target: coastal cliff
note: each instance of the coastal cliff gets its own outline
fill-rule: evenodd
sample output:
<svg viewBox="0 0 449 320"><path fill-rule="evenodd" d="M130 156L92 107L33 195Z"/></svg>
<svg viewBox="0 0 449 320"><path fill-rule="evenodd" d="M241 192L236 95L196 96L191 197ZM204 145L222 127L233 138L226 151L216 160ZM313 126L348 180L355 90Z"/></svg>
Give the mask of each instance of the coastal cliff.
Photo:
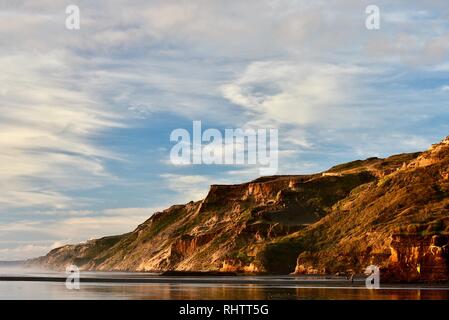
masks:
<svg viewBox="0 0 449 320"><path fill-rule="evenodd" d="M382 277L390 281L449 281L447 245L449 230L449 139L445 139L425 152L395 155L385 159L371 158L338 165L320 174L263 177L250 182L237 185L212 185L205 200L174 206L154 214L132 232L54 249L45 256L30 260L28 264L61 269L72 262L85 270L163 271L167 270L262 272L274 274L303 273L360 273L370 264L380 265Z"/></svg>
<svg viewBox="0 0 449 320"><path fill-rule="evenodd" d="M449 280L449 236L431 235L422 236L414 234L406 234L402 235L398 234L392 237L392 241L390 245L391 251L388 267L389 273L385 276L395 280L420 281L418 280L433 282Z"/></svg>

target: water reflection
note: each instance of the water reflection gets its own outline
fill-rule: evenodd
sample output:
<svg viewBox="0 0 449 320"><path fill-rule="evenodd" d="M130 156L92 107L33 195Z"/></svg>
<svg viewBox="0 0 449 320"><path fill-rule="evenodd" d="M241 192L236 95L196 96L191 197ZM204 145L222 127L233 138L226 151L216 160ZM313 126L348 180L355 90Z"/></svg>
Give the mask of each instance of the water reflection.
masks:
<svg viewBox="0 0 449 320"><path fill-rule="evenodd" d="M165 279L166 283L108 283L94 282L88 283L82 282L79 290L70 290L66 289L64 282L34 281L0 281L0 299L184 299L188 300L209 299L226 300L243 299L247 300L262 299L360 299L366 300L376 299L442 299L449 300L449 288L440 286L393 285L385 286L377 290L368 290L360 283L353 284L341 282L341 279L321 279L288 277L213 277L201 278L215 283L192 283L199 279L185 277L165 278L146 273L114 273L90 272L83 273L81 277L102 278L109 278L154 280ZM30 275L44 277L66 276L65 274L39 270L9 270L1 269L0 275L15 275L23 276ZM235 283L249 280L257 283Z"/></svg>
<svg viewBox="0 0 449 320"><path fill-rule="evenodd" d="M250 299L369 299L449 299L449 290L415 289L387 289L371 290L360 288L347 288L311 287L285 288L279 287L255 285L199 284L125 284L91 283L82 284L80 290L67 290L64 283L52 282L0 282L0 299L185 299L189 300L206 299Z"/></svg>

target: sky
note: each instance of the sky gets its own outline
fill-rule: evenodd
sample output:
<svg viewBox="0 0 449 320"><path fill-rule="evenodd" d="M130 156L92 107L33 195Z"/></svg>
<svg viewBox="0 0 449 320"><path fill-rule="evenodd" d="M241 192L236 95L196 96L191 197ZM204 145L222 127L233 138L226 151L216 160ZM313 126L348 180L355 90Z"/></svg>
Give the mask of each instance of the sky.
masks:
<svg viewBox="0 0 449 320"><path fill-rule="evenodd" d="M13 260L39 256L60 245L130 231L157 211L172 205L200 199L206 195L210 184L244 182L257 178L260 172L253 165L174 165L169 158L171 148L170 133L178 127L192 131L192 121L199 120L204 128L277 128L279 133L279 174L301 174L322 171L336 164L357 159L424 150L449 134L449 7L445 0L409 1L352 0L342 1L257 0L241 1L122 1L0 0L0 260ZM80 7L80 30L70 30L65 27L66 7L69 3ZM366 7L373 4L380 9L380 29L370 31L365 27Z"/></svg>

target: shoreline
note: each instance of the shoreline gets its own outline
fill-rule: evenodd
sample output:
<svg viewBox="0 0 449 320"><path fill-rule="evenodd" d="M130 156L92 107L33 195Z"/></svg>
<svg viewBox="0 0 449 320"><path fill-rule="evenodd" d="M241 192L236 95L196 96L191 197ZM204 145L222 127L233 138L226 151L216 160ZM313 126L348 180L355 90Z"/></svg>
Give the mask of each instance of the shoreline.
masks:
<svg viewBox="0 0 449 320"><path fill-rule="evenodd" d="M107 278L103 277L83 277L81 273L80 279L80 283L101 283L144 284L209 284L232 285L256 285L279 286L296 286L303 285L308 287L312 285L329 288L354 288L366 289L365 284L365 278L356 278L353 282L349 280L338 278L310 278L304 277L300 279L293 277L271 276L253 277L249 276L245 279L244 277L217 277L213 276L209 277L165 276L157 275L146 278L129 278L125 277L117 278L111 277ZM381 282L381 289L415 289L438 290L449 290L449 283L441 283L437 284L425 283L415 283ZM61 283L66 282L67 277L57 276L0 276L0 282L57 282ZM410 286L420 286L415 288L410 288Z"/></svg>

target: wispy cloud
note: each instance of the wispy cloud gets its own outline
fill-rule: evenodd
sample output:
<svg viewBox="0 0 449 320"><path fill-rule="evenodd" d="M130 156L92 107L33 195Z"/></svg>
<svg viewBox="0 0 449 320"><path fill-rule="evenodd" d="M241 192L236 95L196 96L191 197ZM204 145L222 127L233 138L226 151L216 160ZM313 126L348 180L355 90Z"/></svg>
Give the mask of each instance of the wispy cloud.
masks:
<svg viewBox="0 0 449 320"><path fill-rule="evenodd" d="M304 64L293 61L263 61L250 64L236 81L223 86L223 95L233 103L249 109L252 113L261 116L267 123L289 123L301 125L307 125L317 123L333 124L343 126L352 121L350 112L345 106L353 96L348 93L354 92L356 85L355 76L364 73L361 68L354 66L344 66L324 64L318 65Z"/></svg>
<svg viewBox="0 0 449 320"><path fill-rule="evenodd" d="M3 84L0 124L2 128L0 139L0 147L2 151L0 158L0 174L2 190L0 200L1 206L35 206L62 207L70 204L70 197L64 192L80 186L92 187L112 177L103 167L102 159L111 159L117 156L92 142L91 138L107 129L122 126L116 115L107 112L103 106L92 100L88 93L75 88L77 86L76 79L71 79L64 57L58 54L16 54L14 55L0 55L0 62L3 71L0 77Z"/></svg>
<svg viewBox="0 0 449 320"><path fill-rule="evenodd" d="M89 239L110 235L121 234L134 230L136 226L144 221L154 213L164 208L115 208L101 211L66 211L62 210L43 213L41 219L23 220L2 223L0 226L0 260L9 260L24 259L45 254L51 249L61 245L82 242Z"/></svg>
<svg viewBox="0 0 449 320"><path fill-rule="evenodd" d="M37 244L34 240L33 243L21 244L17 246L10 248L0 248L0 257L3 257L3 261L15 261L27 259L30 257L36 257L40 256L49 251L53 249L61 246L65 244L65 243L57 241L50 243L45 243Z"/></svg>
<svg viewBox="0 0 449 320"><path fill-rule="evenodd" d="M163 179L163 182L167 189L175 193L175 197L181 201L186 202L191 201L195 201L200 200L206 196L208 189L211 184L215 183L215 179L211 177L201 175L197 175L175 174L166 173L159 176Z"/></svg>

